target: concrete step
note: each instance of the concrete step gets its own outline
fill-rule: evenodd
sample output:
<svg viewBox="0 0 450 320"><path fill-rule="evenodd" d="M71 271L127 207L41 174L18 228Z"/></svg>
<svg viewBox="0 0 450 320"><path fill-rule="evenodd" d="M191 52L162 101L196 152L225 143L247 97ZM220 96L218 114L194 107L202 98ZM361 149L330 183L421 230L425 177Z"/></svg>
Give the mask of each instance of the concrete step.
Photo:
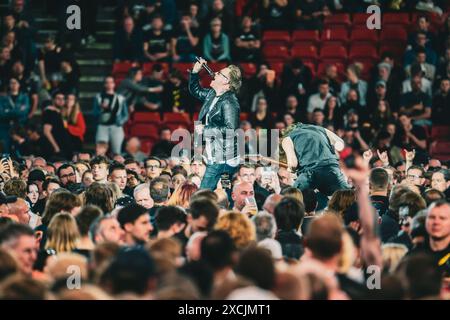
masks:
<svg viewBox="0 0 450 320"><path fill-rule="evenodd" d="M54 30L58 29L58 20L56 17L46 16L42 17L42 16L35 19L37 25L42 29L54 29ZM97 19L96 24L96 30L99 31L103 31L114 30L115 26L115 20L113 19Z"/></svg>
<svg viewBox="0 0 450 320"><path fill-rule="evenodd" d="M96 32L96 41L102 43L112 43L114 32L113 30L105 30L101 31ZM45 37L49 34L56 36L57 36L58 31L55 29L39 29L37 33L36 40L37 42L42 43L45 39Z"/></svg>

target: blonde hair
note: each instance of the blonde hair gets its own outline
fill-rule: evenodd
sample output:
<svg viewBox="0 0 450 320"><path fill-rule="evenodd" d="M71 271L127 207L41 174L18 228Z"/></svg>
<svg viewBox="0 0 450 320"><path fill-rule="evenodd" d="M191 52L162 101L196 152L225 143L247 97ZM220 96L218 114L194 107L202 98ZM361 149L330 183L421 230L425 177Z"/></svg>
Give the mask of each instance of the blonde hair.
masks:
<svg viewBox="0 0 450 320"><path fill-rule="evenodd" d="M247 216L243 214L238 212L230 211L219 217L215 227L216 230L223 230L229 233L235 244L237 248L241 249L246 247L256 240L256 232L254 224L250 220Z"/></svg>
<svg viewBox="0 0 450 320"><path fill-rule="evenodd" d="M383 264L384 268L390 272L390 273L394 272L403 257L405 256L408 251L408 249L405 245L393 243L387 243L382 246L382 252Z"/></svg>
<svg viewBox="0 0 450 320"><path fill-rule="evenodd" d="M240 88L242 84L242 80L241 71L238 66L233 65L229 65L228 67L230 71L229 74L229 82L230 90L234 92L234 93L238 93Z"/></svg>
<svg viewBox="0 0 450 320"><path fill-rule="evenodd" d="M76 248L78 241L80 237L79 231L75 219L71 214L66 212L62 212L54 216L50 222L47 233L48 233L48 238L45 247L47 249L54 249L58 253L66 252L70 252Z"/></svg>

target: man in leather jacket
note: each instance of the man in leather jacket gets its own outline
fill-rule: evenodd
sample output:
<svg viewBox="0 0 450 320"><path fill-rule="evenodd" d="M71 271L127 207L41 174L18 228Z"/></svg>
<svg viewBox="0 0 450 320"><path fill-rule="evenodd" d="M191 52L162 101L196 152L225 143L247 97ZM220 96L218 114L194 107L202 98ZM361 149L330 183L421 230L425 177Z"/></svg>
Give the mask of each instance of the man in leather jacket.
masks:
<svg viewBox="0 0 450 320"><path fill-rule="evenodd" d="M199 120L203 124L197 124L195 129L198 134L202 134L206 141L205 151L207 167L200 188L205 189L215 190L222 174L228 173L230 177L236 172L239 164L239 156L236 132L239 128L240 108L236 95L241 85L241 73L238 67L231 65L215 73L209 89L202 88L199 82L199 73L202 67L206 62L203 58L200 61L195 63L193 68L190 73L189 84L189 90L190 94L204 103L200 111Z"/></svg>

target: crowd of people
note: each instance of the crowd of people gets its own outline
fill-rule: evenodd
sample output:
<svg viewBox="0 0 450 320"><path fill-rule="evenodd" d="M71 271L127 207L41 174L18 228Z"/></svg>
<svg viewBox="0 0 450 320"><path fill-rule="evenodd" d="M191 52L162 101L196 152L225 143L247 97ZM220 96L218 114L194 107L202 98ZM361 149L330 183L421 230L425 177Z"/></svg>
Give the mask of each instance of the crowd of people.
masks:
<svg viewBox="0 0 450 320"><path fill-rule="evenodd" d="M324 74L316 78L300 58L287 62L282 74L277 76L261 55L261 29L321 29L323 18L335 12L358 12L362 1L247 1L239 28L232 1L117 1L117 27L113 47L114 60L136 63L116 90L115 77L105 76L104 89L92 101L96 124L95 150L86 152L86 124L78 98L79 66L67 46L82 50L84 42L95 42L95 10L90 11L84 31L76 36L48 37L40 50L36 49L32 16L27 5L33 1L11 0L11 10L1 16L0 78L3 94L0 98L0 132L3 152L0 165L0 299L372 299L449 299L450 289L450 163L430 157L427 133L431 125L449 126L450 54L450 18L446 18L440 30L431 30L428 15L420 16L401 65L391 53L384 53L368 79L363 81L360 63L349 64L342 80L335 65L329 63ZM222 178L215 190L200 189L206 163L190 156L172 157L171 129L160 127L160 138L149 154L143 153L138 137L125 137L123 127L134 111L194 112L197 106L188 93L184 75L171 69L167 82L161 63L190 62L199 54L211 61L257 62L257 74L244 81L239 99L242 111L251 113L249 119L241 122L242 129L285 129L299 121L322 126L342 137L348 149L358 152L354 166L340 165L351 188L337 191L329 198L313 189L294 189L295 173L262 161L241 164L235 176ZM392 11L396 3L404 10L445 7L438 1L384 1ZM146 80L138 64L147 61L155 62L150 77ZM69 267L79 271L81 286L74 288Z"/></svg>

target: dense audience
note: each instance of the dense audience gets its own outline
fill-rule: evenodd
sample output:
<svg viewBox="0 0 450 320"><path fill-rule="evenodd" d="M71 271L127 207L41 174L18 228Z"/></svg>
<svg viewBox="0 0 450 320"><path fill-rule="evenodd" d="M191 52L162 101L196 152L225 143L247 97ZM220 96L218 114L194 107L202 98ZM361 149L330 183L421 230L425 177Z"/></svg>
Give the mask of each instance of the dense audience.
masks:
<svg viewBox="0 0 450 320"><path fill-rule="evenodd" d="M117 22L112 48L114 61L132 63L125 80L105 74L104 87L92 100L94 122L85 121L87 106L80 105L80 71L74 52L82 52L87 44L95 42L97 5L82 1L83 10L89 10L80 33L69 34L61 27L56 37L48 36L43 43L37 43L30 1L12 0L10 9L2 14L0 56L0 131L2 153L0 167L0 299L431 299L448 299L450 294L450 186L449 159L437 159L430 154L430 127L449 126L450 61L449 18L445 1L383 1L383 11L419 11L416 27L409 32L408 45L401 60L394 53L384 52L371 71L359 62L351 63L341 70L331 61L318 76L300 57L286 62L280 73L264 58L261 32L268 30L322 30L325 18L341 12L363 12L370 1L290 1L286 0L234 1L157 1L115 1ZM151 150L143 151L141 138L125 134L124 125L137 112L170 112L191 114L199 109L187 91L185 74L174 68L165 71L165 64L193 62L198 54L211 62L256 63L255 74L245 78L239 97L242 111L249 114L248 120L241 122L241 129L285 129L299 121L325 127L337 133L356 156L355 167L340 166L353 189L337 191L329 198L315 190L292 188L296 175L288 170L262 161L241 164L235 177L223 176L215 191L198 189L206 168L202 159L172 155L171 129L164 126L157 128L158 139ZM80 269L81 290L71 290L67 285L68 266ZM431 27L430 18L424 11L433 12L442 22L439 28ZM374 289L369 283L374 269L378 271L380 287ZM85 139L87 129L96 126L95 142ZM149 75L143 75L142 64L152 62Z"/></svg>

